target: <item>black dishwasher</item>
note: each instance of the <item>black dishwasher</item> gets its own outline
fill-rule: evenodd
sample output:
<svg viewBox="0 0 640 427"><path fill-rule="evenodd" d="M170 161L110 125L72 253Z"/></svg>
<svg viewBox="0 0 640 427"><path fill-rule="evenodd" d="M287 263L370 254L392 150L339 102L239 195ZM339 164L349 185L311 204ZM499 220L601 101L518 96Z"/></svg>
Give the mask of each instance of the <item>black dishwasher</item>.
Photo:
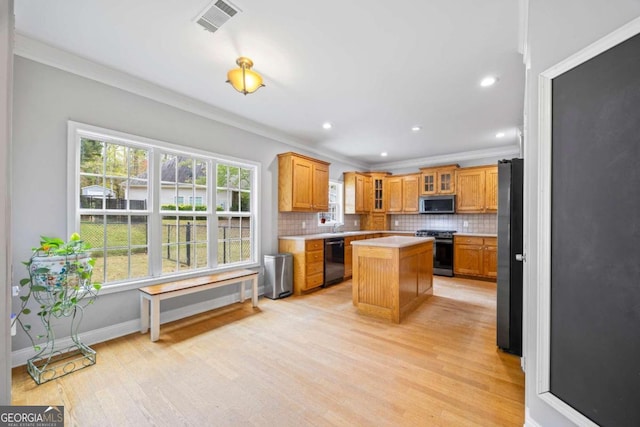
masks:
<svg viewBox="0 0 640 427"><path fill-rule="evenodd" d="M342 282L344 277L344 238L340 237L330 238L324 240L324 287L337 283Z"/></svg>

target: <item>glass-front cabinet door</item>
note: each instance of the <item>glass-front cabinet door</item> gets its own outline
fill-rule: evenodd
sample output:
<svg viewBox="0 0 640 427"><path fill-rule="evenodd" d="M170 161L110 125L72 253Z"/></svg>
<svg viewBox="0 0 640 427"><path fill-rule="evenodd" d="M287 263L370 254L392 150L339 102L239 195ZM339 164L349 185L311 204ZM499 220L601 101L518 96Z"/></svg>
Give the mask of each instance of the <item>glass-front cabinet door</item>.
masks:
<svg viewBox="0 0 640 427"><path fill-rule="evenodd" d="M457 164L451 165L427 168L421 168L421 195L455 194L455 172L459 167Z"/></svg>

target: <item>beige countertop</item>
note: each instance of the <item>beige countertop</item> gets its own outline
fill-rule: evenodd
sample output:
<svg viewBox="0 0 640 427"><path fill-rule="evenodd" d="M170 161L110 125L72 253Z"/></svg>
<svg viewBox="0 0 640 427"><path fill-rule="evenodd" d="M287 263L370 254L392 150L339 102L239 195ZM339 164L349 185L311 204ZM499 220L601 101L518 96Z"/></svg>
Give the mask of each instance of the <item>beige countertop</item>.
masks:
<svg viewBox="0 0 640 427"><path fill-rule="evenodd" d="M401 248L436 240L432 237L424 237L402 236L388 236L390 237L385 237L355 241L351 243L354 246L372 246L394 248Z"/></svg>
<svg viewBox="0 0 640 427"><path fill-rule="evenodd" d="M305 235L283 236L278 237L279 239L296 240L305 240L324 239L338 237L345 237L361 235L380 234L380 233L385 234L389 233L398 234L407 234L407 236L413 236L415 232L411 231L395 231L391 230L379 231L374 231L361 230L357 231L350 231L333 233L331 232Z"/></svg>
<svg viewBox="0 0 640 427"><path fill-rule="evenodd" d="M458 236L481 237L497 237L497 234L485 233L474 233L462 232L458 232L454 234L454 236Z"/></svg>

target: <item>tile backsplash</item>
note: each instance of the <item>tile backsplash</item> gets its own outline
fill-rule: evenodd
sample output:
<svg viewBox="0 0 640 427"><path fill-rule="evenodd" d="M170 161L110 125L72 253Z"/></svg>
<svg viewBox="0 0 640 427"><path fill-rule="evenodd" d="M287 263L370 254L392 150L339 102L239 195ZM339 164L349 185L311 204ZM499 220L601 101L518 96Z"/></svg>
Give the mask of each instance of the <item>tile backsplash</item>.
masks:
<svg viewBox="0 0 640 427"><path fill-rule="evenodd" d="M389 224L390 230L405 231L414 231L421 229L454 230L460 232L497 234L497 214L446 214L442 215L389 215ZM318 217L316 213L301 213L279 212L278 217L278 236L302 235L322 233L331 231L331 227L318 225ZM361 219L359 215L345 215L342 231L353 231L360 230Z"/></svg>
<svg viewBox="0 0 640 427"><path fill-rule="evenodd" d="M280 212L278 215L278 236L285 236L313 234L331 232L332 226L320 226L318 222L318 213L312 213ZM355 231L360 230L360 215L344 215L344 225L339 228L343 231Z"/></svg>
<svg viewBox="0 0 640 427"><path fill-rule="evenodd" d="M391 230L412 231L420 229L449 230L454 230L458 232L497 234L497 214L443 214L441 215L390 215L389 222Z"/></svg>

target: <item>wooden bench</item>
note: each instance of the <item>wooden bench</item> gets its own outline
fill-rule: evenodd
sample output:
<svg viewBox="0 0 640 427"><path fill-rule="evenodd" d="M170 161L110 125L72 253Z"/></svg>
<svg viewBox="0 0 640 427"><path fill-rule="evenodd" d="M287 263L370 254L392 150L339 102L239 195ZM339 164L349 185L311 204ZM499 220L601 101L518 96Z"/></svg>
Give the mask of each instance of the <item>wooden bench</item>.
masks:
<svg viewBox="0 0 640 427"><path fill-rule="evenodd" d="M162 300L215 288L232 284L240 283L240 302L244 302L245 298L244 282L248 280L252 280L252 303L255 308L258 304L258 292L257 288L258 278L258 273L254 271L246 269L237 270L219 273L206 276L198 277L167 283L147 286L139 288L140 293L141 313L141 333L146 333L150 326L151 330L150 335L151 341L157 341L159 338L160 320L160 301Z"/></svg>

